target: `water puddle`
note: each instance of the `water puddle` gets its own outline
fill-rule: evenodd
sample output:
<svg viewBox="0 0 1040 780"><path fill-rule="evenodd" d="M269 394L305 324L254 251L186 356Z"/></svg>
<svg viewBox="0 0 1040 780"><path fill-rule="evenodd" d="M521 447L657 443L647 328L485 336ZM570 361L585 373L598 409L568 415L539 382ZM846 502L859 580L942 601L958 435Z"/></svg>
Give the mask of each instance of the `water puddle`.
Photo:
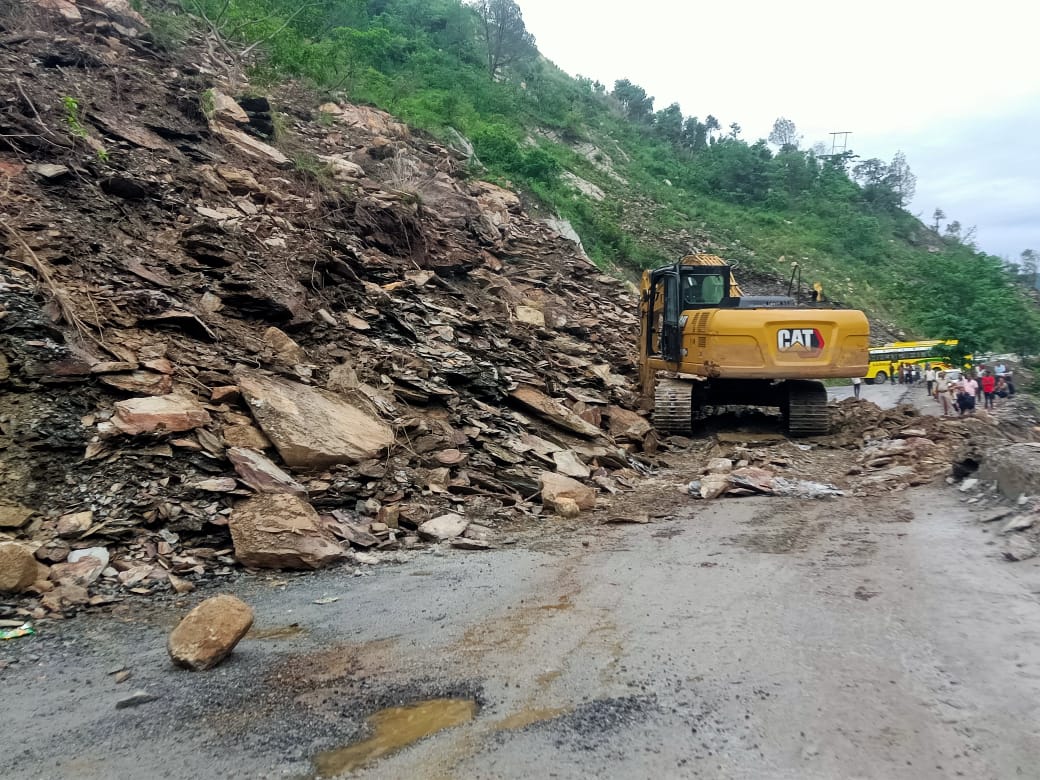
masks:
<svg viewBox="0 0 1040 780"><path fill-rule="evenodd" d="M247 635L247 638L257 640L266 640L270 639L275 640L289 638L303 634L306 630L298 623L288 624L290 625L257 629L251 629Z"/></svg>
<svg viewBox="0 0 1040 780"><path fill-rule="evenodd" d="M386 709L369 716L368 722L373 733L370 737L354 744L321 753L314 759L318 777L332 777L351 771L371 762L391 754L429 735L471 721L475 716L479 706L473 699L436 699L410 705Z"/></svg>
<svg viewBox="0 0 1040 780"><path fill-rule="evenodd" d="M573 711L573 707L559 707L555 708L528 708L515 713L494 724L494 730L499 731L507 731L521 729L533 724L550 720Z"/></svg>

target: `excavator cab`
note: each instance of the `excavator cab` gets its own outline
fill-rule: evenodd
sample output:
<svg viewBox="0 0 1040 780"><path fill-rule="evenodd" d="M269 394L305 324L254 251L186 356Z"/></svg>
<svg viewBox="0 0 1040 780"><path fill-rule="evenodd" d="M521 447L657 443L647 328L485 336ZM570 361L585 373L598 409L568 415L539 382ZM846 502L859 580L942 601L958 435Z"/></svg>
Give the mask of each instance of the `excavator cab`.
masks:
<svg viewBox="0 0 1040 780"><path fill-rule="evenodd" d="M691 266L676 264L653 270L649 275L649 286L646 294L649 311L656 315L651 319L657 326L647 330L647 351L652 354L657 352L665 361L678 362L681 358L682 333L685 322L683 312L691 310L737 307L741 299L732 295L732 277L730 266Z"/></svg>

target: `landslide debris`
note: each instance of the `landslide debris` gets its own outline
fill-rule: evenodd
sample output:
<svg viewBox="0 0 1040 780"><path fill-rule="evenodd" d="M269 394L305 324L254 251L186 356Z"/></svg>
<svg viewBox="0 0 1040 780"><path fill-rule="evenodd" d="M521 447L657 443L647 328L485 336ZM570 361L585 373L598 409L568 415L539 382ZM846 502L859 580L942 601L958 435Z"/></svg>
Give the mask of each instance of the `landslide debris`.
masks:
<svg viewBox="0 0 1040 780"><path fill-rule="evenodd" d="M436 537L478 550L492 547L496 527L553 512L540 501L544 474L566 473L581 486L581 507L630 486L659 443L636 407L633 335L637 326L630 286L600 272L571 241L525 213L515 193L467 175L462 156L376 110L320 98L293 84L266 94L221 80L231 70L199 40L170 55L156 49L146 23L121 0L23 0L0 9L0 71L5 74L0 126L0 473L5 488L0 535L32 549L43 573L28 589L37 599L4 605L0 617L59 615L136 594L185 593L200 581L232 575L240 565L313 568L336 560L372 561ZM420 533L425 524L451 514L469 535Z"/></svg>

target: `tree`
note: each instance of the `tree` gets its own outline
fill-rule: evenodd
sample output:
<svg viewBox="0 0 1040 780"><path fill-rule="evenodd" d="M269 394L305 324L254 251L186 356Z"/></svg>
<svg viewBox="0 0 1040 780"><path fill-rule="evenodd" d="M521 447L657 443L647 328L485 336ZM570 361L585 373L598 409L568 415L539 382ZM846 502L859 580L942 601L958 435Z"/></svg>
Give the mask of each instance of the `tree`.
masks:
<svg viewBox="0 0 1040 780"><path fill-rule="evenodd" d="M961 224L957 219L948 223L945 229L946 236L951 239L959 242L961 238L961 232L962 228Z"/></svg>
<svg viewBox="0 0 1040 780"><path fill-rule="evenodd" d="M742 127L736 122L734 122L729 125L730 132L729 137L734 140L738 140Z"/></svg>
<svg viewBox="0 0 1040 780"><path fill-rule="evenodd" d="M1023 279L1030 289L1034 289L1037 287L1038 267L1040 264L1040 254L1032 249L1026 249L1021 253L1019 266L1020 266Z"/></svg>
<svg viewBox="0 0 1040 780"><path fill-rule="evenodd" d="M800 141L794 121L781 117L775 120L772 130L768 138L769 142L781 148L781 150L792 149L797 149L799 140Z"/></svg>
<svg viewBox="0 0 1040 780"><path fill-rule="evenodd" d="M893 192L898 194L901 206L907 206L912 200L916 190L916 177L912 172L906 160L905 154L901 151L897 151L887 171L885 182Z"/></svg>
<svg viewBox="0 0 1040 780"><path fill-rule="evenodd" d="M526 29L520 8L513 0L477 0L473 4L480 21L480 32L486 46L488 71L493 79L500 69L516 62L533 58L537 53L534 38Z"/></svg>
<svg viewBox="0 0 1040 780"><path fill-rule="evenodd" d="M653 121L653 104L654 98L647 95L646 90L626 79L616 81L612 95L620 103L622 110L630 120L648 124Z"/></svg>
<svg viewBox="0 0 1040 780"><path fill-rule="evenodd" d="M656 112L654 120L655 129L660 136L673 143L677 143L681 140L683 127L683 117L681 109L678 103L673 103L666 108Z"/></svg>
<svg viewBox="0 0 1040 780"><path fill-rule="evenodd" d="M713 139L713 133L721 129L721 126L717 118L710 114L706 118L704 125L708 134L709 141Z"/></svg>
<svg viewBox="0 0 1040 780"><path fill-rule="evenodd" d="M946 215L942 209L937 207L934 211L933 214L934 223L933 228L936 233L938 233L940 229L940 225L941 221L946 219Z"/></svg>

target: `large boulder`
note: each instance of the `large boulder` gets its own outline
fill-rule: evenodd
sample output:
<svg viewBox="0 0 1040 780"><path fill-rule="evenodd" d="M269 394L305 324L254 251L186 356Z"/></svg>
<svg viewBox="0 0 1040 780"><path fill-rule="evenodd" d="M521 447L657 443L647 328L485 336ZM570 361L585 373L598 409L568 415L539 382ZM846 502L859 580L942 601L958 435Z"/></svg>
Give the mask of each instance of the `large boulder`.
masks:
<svg viewBox="0 0 1040 780"><path fill-rule="evenodd" d="M195 671L205 670L214 667L226 658L251 627L253 622L253 610L238 598L228 595L219 595L205 600L188 613L169 636L167 649L172 660L177 666Z"/></svg>
<svg viewBox="0 0 1040 780"><path fill-rule="evenodd" d="M292 569L317 569L342 559L345 555L344 549L323 530L316 512L306 501L291 493L260 494L235 506L229 518L229 525L236 557L243 565L255 568Z"/></svg>
<svg viewBox="0 0 1040 780"><path fill-rule="evenodd" d="M558 473L545 471L540 475L539 479L543 504L555 508L561 499L569 499L575 502L580 509L591 509L595 507L596 501L596 493L594 489L574 479Z"/></svg>
<svg viewBox="0 0 1040 780"><path fill-rule="evenodd" d="M243 372L237 376L238 385L256 420L278 451L284 463L290 467L315 470L342 463L353 463L376 458L391 446L394 440L392 429L380 420L332 393L296 382L265 376L250 372Z"/></svg>
<svg viewBox="0 0 1040 780"><path fill-rule="evenodd" d="M24 591L32 585L37 579L38 565L32 551L26 546L15 543L0 543L0 593L16 593Z"/></svg>

